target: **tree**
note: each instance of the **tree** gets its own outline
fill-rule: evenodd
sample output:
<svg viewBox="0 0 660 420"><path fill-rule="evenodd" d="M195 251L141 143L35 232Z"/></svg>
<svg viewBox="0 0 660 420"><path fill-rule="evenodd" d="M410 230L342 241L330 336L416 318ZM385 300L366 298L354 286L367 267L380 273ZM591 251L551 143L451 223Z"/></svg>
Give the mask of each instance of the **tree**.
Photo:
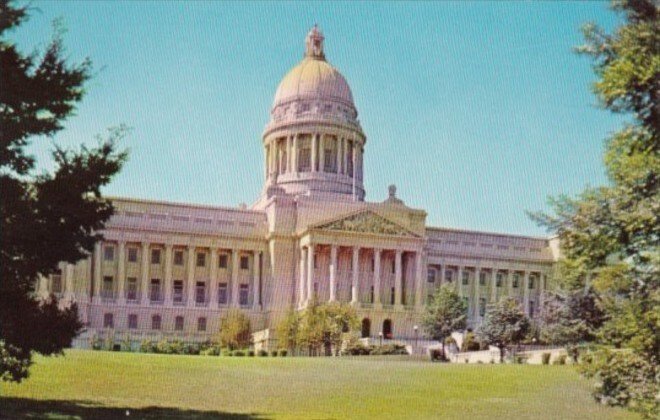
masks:
<svg viewBox="0 0 660 420"><path fill-rule="evenodd" d="M337 354L343 342L351 332L357 330L359 323L355 310L352 306L335 302L331 302L320 306L320 316L324 321L324 343L334 350L334 354Z"/></svg>
<svg viewBox="0 0 660 420"><path fill-rule="evenodd" d="M660 271L660 10L656 2L649 0L617 0L612 2L613 8L624 15L625 22L610 34L594 24L584 26L585 44L576 51L590 57L598 80L592 88L603 107L613 112L629 114L633 117L621 130L611 135L606 144L604 162L609 181L608 185L588 189L574 198L563 196L551 200L554 214L536 213L531 216L559 236L561 249L566 262L587 275L576 277L582 286L593 286L606 319L596 334L601 343L632 350L617 356L649 361L656 373L649 375L645 373L622 375L612 373L610 364L604 363L596 376L622 380L621 387L609 386L596 390L596 399L615 405L627 405L651 417L658 414L660 399L642 401L643 395L659 395L658 372L660 349ZM615 390L626 388L624 382L634 378L657 378L649 385L655 392L637 393L635 398L621 399L612 394ZM632 362L618 364L634 370L640 364Z"/></svg>
<svg viewBox="0 0 660 420"><path fill-rule="evenodd" d="M239 349L248 347L252 342L250 319L239 309L231 309L221 320L221 327L218 336L218 340L223 347L227 347L231 350Z"/></svg>
<svg viewBox="0 0 660 420"><path fill-rule="evenodd" d="M451 286L445 285L436 290L426 308L422 322L422 326L429 337L440 342L442 347L442 354L445 355L445 339L450 336L452 332L465 329L467 325L467 305Z"/></svg>
<svg viewBox="0 0 660 420"><path fill-rule="evenodd" d="M277 338L279 347L291 351L295 350L298 346L298 338L300 323L300 316L298 312L293 309L290 309L277 326Z"/></svg>
<svg viewBox="0 0 660 420"><path fill-rule="evenodd" d="M28 7L15 7L9 0L0 0L0 197L0 280L0 375L3 380L19 381L27 376L33 352L49 355L62 353L81 328L75 304L64 308L54 297L39 302L33 292L38 278L54 273L59 262L73 263L88 256L113 211L112 204L103 198L100 191L122 167L127 155L116 150L116 143L125 133L125 128L114 129L93 148L82 147L76 151L55 146L53 153L55 168L52 172L41 171L37 174L36 160L26 152L32 138L52 137L64 127L64 121L74 113L77 104L85 94L84 85L90 76L91 66L89 59L77 64L69 64L65 57L61 30L56 30L54 37L42 53L22 54L6 36L28 18Z"/></svg>
<svg viewBox="0 0 660 420"><path fill-rule="evenodd" d="M505 351L512 345L518 343L525 338L530 329L530 322L520 307L520 304L513 298L506 298L488 306L485 315L484 319L479 331L479 335L481 339L499 348L500 352L500 363L502 363Z"/></svg>

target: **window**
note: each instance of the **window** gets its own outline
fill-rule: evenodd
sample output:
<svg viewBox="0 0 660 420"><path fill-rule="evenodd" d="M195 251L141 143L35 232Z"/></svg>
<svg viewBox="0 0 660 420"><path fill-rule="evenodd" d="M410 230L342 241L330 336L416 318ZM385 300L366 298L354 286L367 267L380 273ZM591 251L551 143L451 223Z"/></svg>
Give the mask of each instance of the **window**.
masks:
<svg viewBox="0 0 660 420"><path fill-rule="evenodd" d="M336 172L336 156L333 149L325 149L324 164L324 171L327 172Z"/></svg>
<svg viewBox="0 0 660 420"><path fill-rule="evenodd" d="M62 292L62 277L59 271L58 273L54 274L51 275L51 292L56 294Z"/></svg>
<svg viewBox="0 0 660 420"><path fill-rule="evenodd" d="M219 283L218 288L218 303L222 305L226 305L228 302L228 296L227 283Z"/></svg>
<svg viewBox="0 0 660 420"><path fill-rule="evenodd" d="M496 287L502 287L503 283L504 276L503 273L498 272L497 274L496 272Z"/></svg>
<svg viewBox="0 0 660 420"><path fill-rule="evenodd" d="M535 288L535 284L536 276L529 276L529 282L528 287L529 289L533 289Z"/></svg>
<svg viewBox="0 0 660 420"><path fill-rule="evenodd" d="M219 256L218 263L218 267L223 269L227 269L228 265L228 255L226 254L222 254L220 255Z"/></svg>
<svg viewBox="0 0 660 420"><path fill-rule="evenodd" d="M431 268L428 268L427 275L427 281L430 283L434 283L435 281L435 277L436 273L435 269Z"/></svg>
<svg viewBox="0 0 660 420"><path fill-rule="evenodd" d="M114 328L114 318L112 313L106 313L104 314L103 323L103 327L106 328Z"/></svg>
<svg viewBox="0 0 660 420"><path fill-rule="evenodd" d="M532 300L530 300L529 303L529 312L528 316L531 318L535 317L534 316L535 308L535 302Z"/></svg>
<svg viewBox="0 0 660 420"><path fill-rule="evenodd" d="M453 282L453 270L446 270L445 275L445 281L449 283Z"/></svg>
<svg viewBox="0 0 660 420"><path fill-rule="evenodd" d="M480 272L479 275L479 285L481 286L485 286L486 284L486 272Z"/></svg>
<svg viewBox="0 0 660 420"><path fill-rule="evenodd" d="M518 273L514 273L512 283L512 287L514 288L518 288L519 286L520 275Z"/></svg>
<svg viewBox="0 0 660 420"><path fill-rule="evenodd" d="M104 298L112 298L113 296L113 277L111 276L104 276L102 285L101 296Z"/></svg>
<svg viewBox="0 0 660 420"><path fill-rule="evenodd" d="M173 302L176 303L182 303L183 301L183 281L181 280L175 280L173 283Z"/></svg>
<svg viewBox="0 0 660 420"><path fill-rule="evenodd" d="M485 315L486 307L486 299L484 298L480 298L479 301L479 316L483 317Z"/></svg>
<svg viewBox="0 0 660 420"><path fill-rule="evenodd" d="M390 304L393 305L394 305L395 301L395 287L391 287L390 294Z"/></svg>
<svg viewBox="0 0 660 420"><path fill-rule="evenodd" d="M151 279L150 288L150 301L153 302L157 302L161 301L161 293L160 286L161 288L160 279Z"/></svg>
<svg viewBox="0 0 660 420"><path fill-rule="evenodd" d="M152 249L151 252L151 264L160 264L161 260L161 250L159 249Z"/></svg>
<svg viewBox="0 0 660 420"><path fill-rule="evenodd" d="M249 268L249 258L246 256L241 256L240 259L240 268L243 270L248 270Z"/></svg>
<svg viewBox="0 0 660 420"><path fill-rule="evenodd" d="M132 301L138 300L137 299L137 278L133 277L128 277L127 279L126 292L126 296L127 300Z"/></svg>
<svg viewBox="0 0 660 420"><path fill-rule="evenodd" d="M196 303L201 304L205 303L206 298L205 287L205 283L203 282L198 282L196 283L195 296L195 301Z"/></svg>
<svg viewBox="0 0 660 420"><path fill-rule="evenodd" d="M196 256L196 266L199 267L204 267L205 265L206 257L206 253L204 252L198 252Z"/></svg>
<svg viewBox="0 0 660 420"><path fill-rule="evenodd" d="M153 315L152 318L151 329L154 330L160 330L161 328L161 316L159 315Z"/></svg>
<svg viewBox="0 0 660 420"><path fill-rule="evenodd" d="M178 250L174 252L174 265L181 266L185 265L184 264L183 260L184 262L183 252L182 250Z"/></svg>
<svg viewBox="0 0 660 420"><path fill-rule="evenodd" d="M248 305L248 301L249 287L247 284L242 284L240 285L239 298L239 302L241 306Z"/></svg>
<svg viewBox="0 0 660 420"><path fill-rule="evenodd" d="M137 329L138 325L138 318L136 314L129 314L128 319L128 328L131 329Z"/></svg>
<svg viewBox="0 0 660 420"><path fill-rule="evenodd" d="M206 328L207 320L205 317L201 317L199 318L198 319L197 326L197 330L200 331L206 331Z"/></svg>
<svg viewBox="0 0 660 420"><path fill-rule="evenodd" d="M302 172L309 172L311 169L311 149L309 148L301 148L299 152L299 171Z"/></svg>
<svg viewBox="0 0 660 420"><path fill-rule="evenodd" d="M113 261L114 259L114 246L110 245L106 245L104 248L104 260L107 261Z"/></svg>
<svg viewBox="0 0 660 420"><path fill-rule="evenodd" d="M174 329L177 331L182 331L184 327L184 317L182 316L177 316L175 319L175 325Z"/></svg>
<svg viewBox="0 0 660 420"><path fill-rule="evenodd" d="M391 273L394 274L395 274L396 270L396 264L393 260L392 262L391 267Z"/></svg>
<svg viewBox="0 0 660 420"><path fill-rule="evenodd" d="M138 254L138 249L135 247L129 247L128 250L128 262L134 263L137 262Z"/></svg>
<svg viewBox="0 0 660 420"><path fill-rule="evenodd" d="M464 285L468 285L469 283L470 273L467 271L463 271L462 274L462 284Z"/></svg>

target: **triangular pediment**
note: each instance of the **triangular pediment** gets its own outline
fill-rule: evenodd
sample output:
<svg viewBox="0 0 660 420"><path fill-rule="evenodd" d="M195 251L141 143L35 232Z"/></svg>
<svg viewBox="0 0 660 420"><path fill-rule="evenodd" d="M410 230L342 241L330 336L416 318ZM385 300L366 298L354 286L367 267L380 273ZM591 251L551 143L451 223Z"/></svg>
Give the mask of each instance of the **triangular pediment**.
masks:
<svg viewBox="0 0 660 420"><path fill-rule="evenodd" d="M347 232L360 233L367 233L385 235L413 237L419 237L406 228L371 211L367 210L356 213L337 219L320 223L312 227L314 230Z"/></svg>

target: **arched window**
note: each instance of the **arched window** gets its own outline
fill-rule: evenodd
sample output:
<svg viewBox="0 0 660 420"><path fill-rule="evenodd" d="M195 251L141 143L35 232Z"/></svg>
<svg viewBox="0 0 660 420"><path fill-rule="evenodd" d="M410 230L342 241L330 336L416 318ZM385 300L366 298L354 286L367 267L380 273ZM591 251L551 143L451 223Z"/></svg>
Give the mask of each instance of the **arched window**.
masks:
<svg viewBox="0 0 660 420"><path fill-rule="evenodd" d="M371 333L370 332L371 326L371 322L369 318L364 318L362 321L361 332L361 336L362 338L366 338L370 337Z"/></svg>
<svg viewBox="0 0 660 420"><path fill-rule="evenodd" d="M152 330L160 330L161 328L161 316L159 315L153 315L152 318Z"/></svg>
<svg viewBox="0 0 660 420"><path fill-rule="evenodd" d="M385 319L383 323L383 337L386 339L392 339L393 337L393 332L392 321L389 319Z"/></svg>

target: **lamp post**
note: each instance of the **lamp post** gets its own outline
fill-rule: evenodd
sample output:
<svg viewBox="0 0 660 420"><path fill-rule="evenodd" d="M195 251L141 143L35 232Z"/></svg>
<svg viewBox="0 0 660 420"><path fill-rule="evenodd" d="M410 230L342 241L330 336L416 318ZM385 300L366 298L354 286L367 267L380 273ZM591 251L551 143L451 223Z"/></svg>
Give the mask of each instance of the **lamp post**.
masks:
<svg viewBox="0 0 660 420"><path fill-rule="evenodd" d="M382 348L383 333L381 330L379 333L379 344Z"/></svg>
<svg viewBox="0 0 660 420"><path fill-rule="evenodd" d="M414 325L413 330L414 328L415 344L415 349L417 349L418 345L418 325Z"/></svg>

